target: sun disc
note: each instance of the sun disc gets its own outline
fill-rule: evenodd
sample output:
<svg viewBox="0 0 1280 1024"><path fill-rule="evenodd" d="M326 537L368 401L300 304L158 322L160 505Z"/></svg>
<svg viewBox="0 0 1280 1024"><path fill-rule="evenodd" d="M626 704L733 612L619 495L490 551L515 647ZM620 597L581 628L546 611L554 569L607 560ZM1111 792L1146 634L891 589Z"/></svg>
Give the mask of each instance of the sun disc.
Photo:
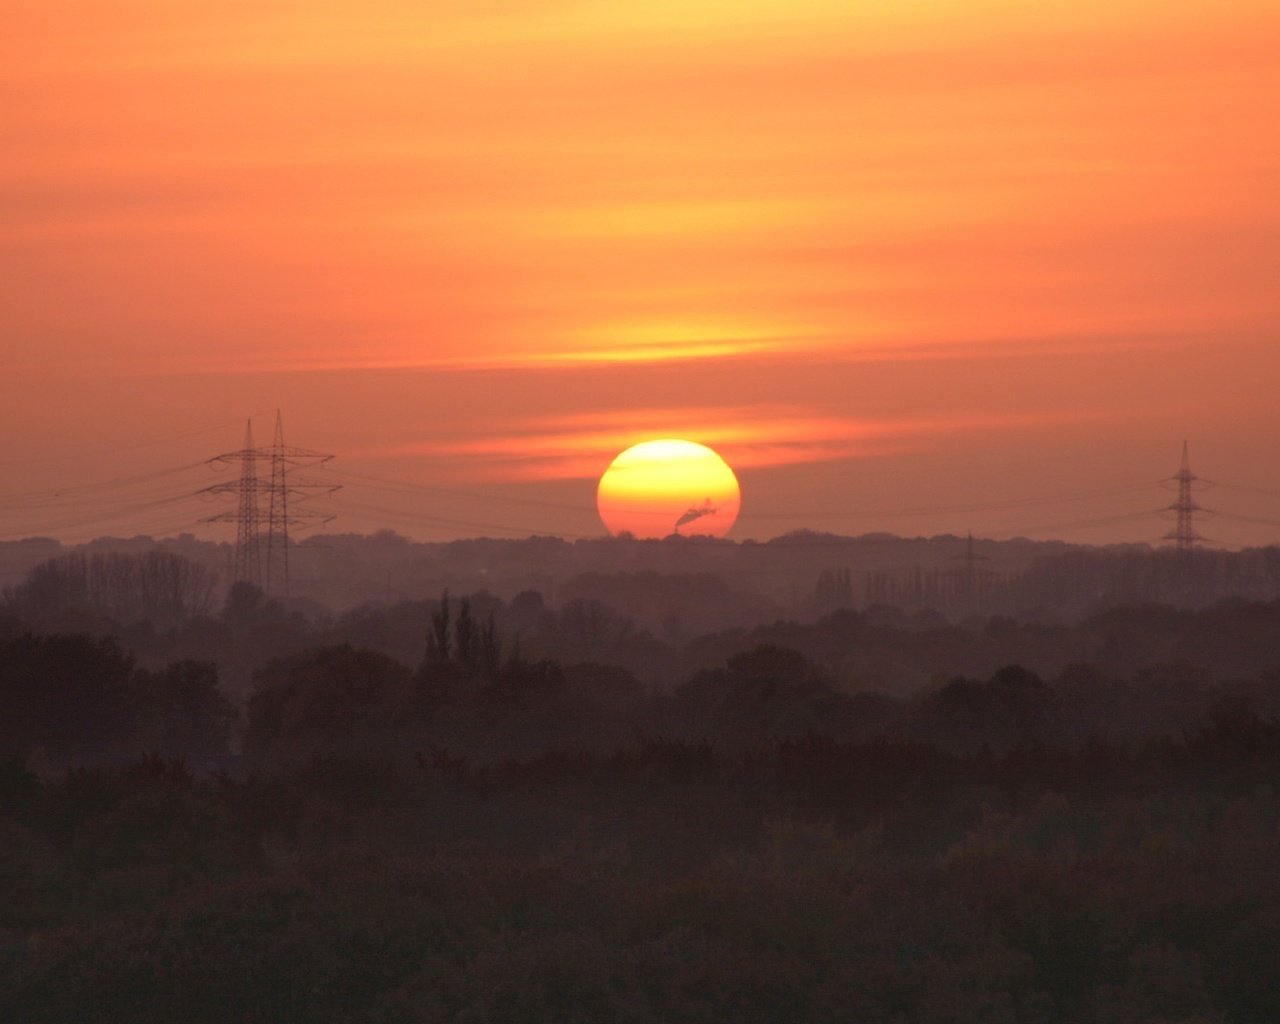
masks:
<svg viewBox="0 0 1280 1024"><path fill-rule="evenodd" d="M667 438L638 443L619 454L600 478L597 493L597 507L604 525L615 535L626 533L641 539L656 539L674 534L724 537L735 523L740 507L740 488L736 476L722 457L711 448L691 441Z"/></svg>

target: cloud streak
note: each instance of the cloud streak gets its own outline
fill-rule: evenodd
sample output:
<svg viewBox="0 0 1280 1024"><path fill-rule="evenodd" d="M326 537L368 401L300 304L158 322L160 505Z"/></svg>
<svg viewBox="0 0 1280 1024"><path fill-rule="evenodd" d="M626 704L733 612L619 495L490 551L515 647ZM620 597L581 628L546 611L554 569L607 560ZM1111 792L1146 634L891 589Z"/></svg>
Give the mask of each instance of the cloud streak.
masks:
<svg viewBox="0 0 1280 1024"><path fill-rule="evenodd" d="M927 447L937 437L962 433L976 434L1052 424L1081 415L1043 412L958 414L933 417L875 419L817 415L802 409L762 405L604 410L548 417L517 425L519 429L496 435L454 440L414 442L396 447L391 453L447 459L464 478L479 480L531 480L596 479L617 453L641 441L671 437L713 446L738 471L875 456Z"/></svg>

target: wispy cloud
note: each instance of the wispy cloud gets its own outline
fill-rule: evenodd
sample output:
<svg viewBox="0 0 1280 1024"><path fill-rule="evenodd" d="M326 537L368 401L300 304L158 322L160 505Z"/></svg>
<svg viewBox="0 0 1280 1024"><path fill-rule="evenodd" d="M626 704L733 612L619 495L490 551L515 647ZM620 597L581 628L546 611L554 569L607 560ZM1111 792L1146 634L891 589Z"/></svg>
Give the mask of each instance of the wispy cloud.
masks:
<svg viewBox="0 0 1280 1024"><path fill-rule="evenodd" d="M641 441L667 437L687 439L712 446L736 469L745 470L869 456L923 446L941 435L1053 423L1077 414L992 412L916 418L859 418L814 414L798 408L755 405L603 410L534 419L503 433L460 440L427 441L398 446L393 454L429 456L453 463L461 476L473 479L514 480L585 479L597 478L617 453Z"/></svg>

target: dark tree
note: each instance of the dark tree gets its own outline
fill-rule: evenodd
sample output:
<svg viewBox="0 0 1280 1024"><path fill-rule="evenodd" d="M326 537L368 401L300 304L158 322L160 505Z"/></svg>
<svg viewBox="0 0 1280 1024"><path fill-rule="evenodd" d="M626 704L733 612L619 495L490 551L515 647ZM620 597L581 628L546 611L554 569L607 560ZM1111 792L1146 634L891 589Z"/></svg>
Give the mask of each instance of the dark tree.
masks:
<svg viewBox="0 0 1280 1024"><path fill-rule="evenodd" d="M292 658L273 662L255 676L256 687L248 705L248 718L244 744L246 755L255 763L304 761L317 755L396 750L413 740L420 710L409 670L380 652L343 646L316 649Z"/></svg>
<svg viewBox="0 0 1280 1024"><path fill-rule="evenodd" d="M432 614L431 621L427 636L427 662L449 662L452 656L452 634L450 620L450 609L449 594L447 590L442 595L439 609Z"/></svg>
<svg viewBox="0 0 1280 1024"><path fill-rule="evenodd" d="M140 730L132 694L133 660L114 641L78 635L27 636L5 643L0 654L0 705L6 712L0 716L0 752L41 754L57 764L96 763L127 755L140 741Z"/></svg>
<svg viewBox="0 0 1280 1024"><path fill-rule="evenodd" d="M148 622L161 627L171 627L210 612L216 577L202 565L168 552L151 551L140 554L102 553L90 555L74 554L50 560L35 567L24 582L10 592L9 601L33 622L50 623L69 612L96 613L122 623Z"/></svg>
<svg viewBox="0 0 1280 1024"><path fill-rule="evenodd" d="M237 712L220 690L216 665L206 662L184 661L174 663L159 672L139 671L135 685L145 730L146 749L164 757L207 758L221 756L227 752L231 728Z"/></svg>

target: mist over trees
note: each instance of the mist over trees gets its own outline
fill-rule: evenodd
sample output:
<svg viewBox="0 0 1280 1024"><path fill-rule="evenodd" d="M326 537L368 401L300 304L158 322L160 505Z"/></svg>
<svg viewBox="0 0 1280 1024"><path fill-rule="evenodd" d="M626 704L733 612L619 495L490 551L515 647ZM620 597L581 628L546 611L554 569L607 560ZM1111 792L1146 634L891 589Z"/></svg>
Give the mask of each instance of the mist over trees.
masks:
<svg viewBox="0 0 1280 1024"><path fill-rule="evenodd" d="M1070 622L1107 608L1156 603L1193 608L1235 597L1266 601L1280 593L1280 547L1182 552L1134 544L1094 548L1051 541L972 539L951 535L914 539L874 534L854 538L802 530L761 543L674 537L658 542L608 538L572 541L549 537L502 540L483 538L442 543L419 543L385 530L370 536L343 534L311 536L291 546L291 599L316 604L339 614L359 606L434 599L445 589L461 594L485 590L508 600L523 591L538 591L557 608L575 598L602 600L652 629L667 628L680 641L714 629L752 625L770 618L808 618L840 609L883 605L957 620L976 614ZM184 536L162 540L105 538L73 548L42 539L0 543L0 593L13 594L38 564L72 557L173 555L219 578L212 605L221 605L230 574L231 547ZM124 597L115 617L130 616L133 597Z"/></svg>
<svg viewBox="0 0 1280 1024"><path fill-rule="evenodd" d="M1075 615L999 611L969 563L906 572L911 599L895 605L859 593L860 571L802 537L784 590L768 593L733 570L734 545L714 545L670 566L593 564L589 548L566 577L494 560L503 550L564 557L564 545L471 544L446 551L449 579L432 594L400 600L393 591L346 608L212 582L214 568L171 551L100 552L43 559L7 591L0 615L0 1004L0 1019L29 1021L269 1019L319 1021L680 1020L932 1022L1270 1024L1280 989L1280 902L1270 893L1280 853L1280 597L1093 605ZM1073 572L1091 585L1130 556L1066 556L1022 576L1032 594ZM485 568L485 586L461 586L469 566ZM1269 559L1248 552L1233 564L1250 573ZM1137 562L1161 579L1163 555ZM127 580L146 580L146 596L129 596Z"/></svg>
<svg viewBox="0 0 1280 1024"><path fill-rule="evenodd" d="M204 566L172 553L155 550L135 554L121 553L68 554L36 565L22 583L4 592L5 602L27 620L45 622L77 615L100 615L123 624L146 622L163 629L209 613L213 607L217 576Z"/></svg>

